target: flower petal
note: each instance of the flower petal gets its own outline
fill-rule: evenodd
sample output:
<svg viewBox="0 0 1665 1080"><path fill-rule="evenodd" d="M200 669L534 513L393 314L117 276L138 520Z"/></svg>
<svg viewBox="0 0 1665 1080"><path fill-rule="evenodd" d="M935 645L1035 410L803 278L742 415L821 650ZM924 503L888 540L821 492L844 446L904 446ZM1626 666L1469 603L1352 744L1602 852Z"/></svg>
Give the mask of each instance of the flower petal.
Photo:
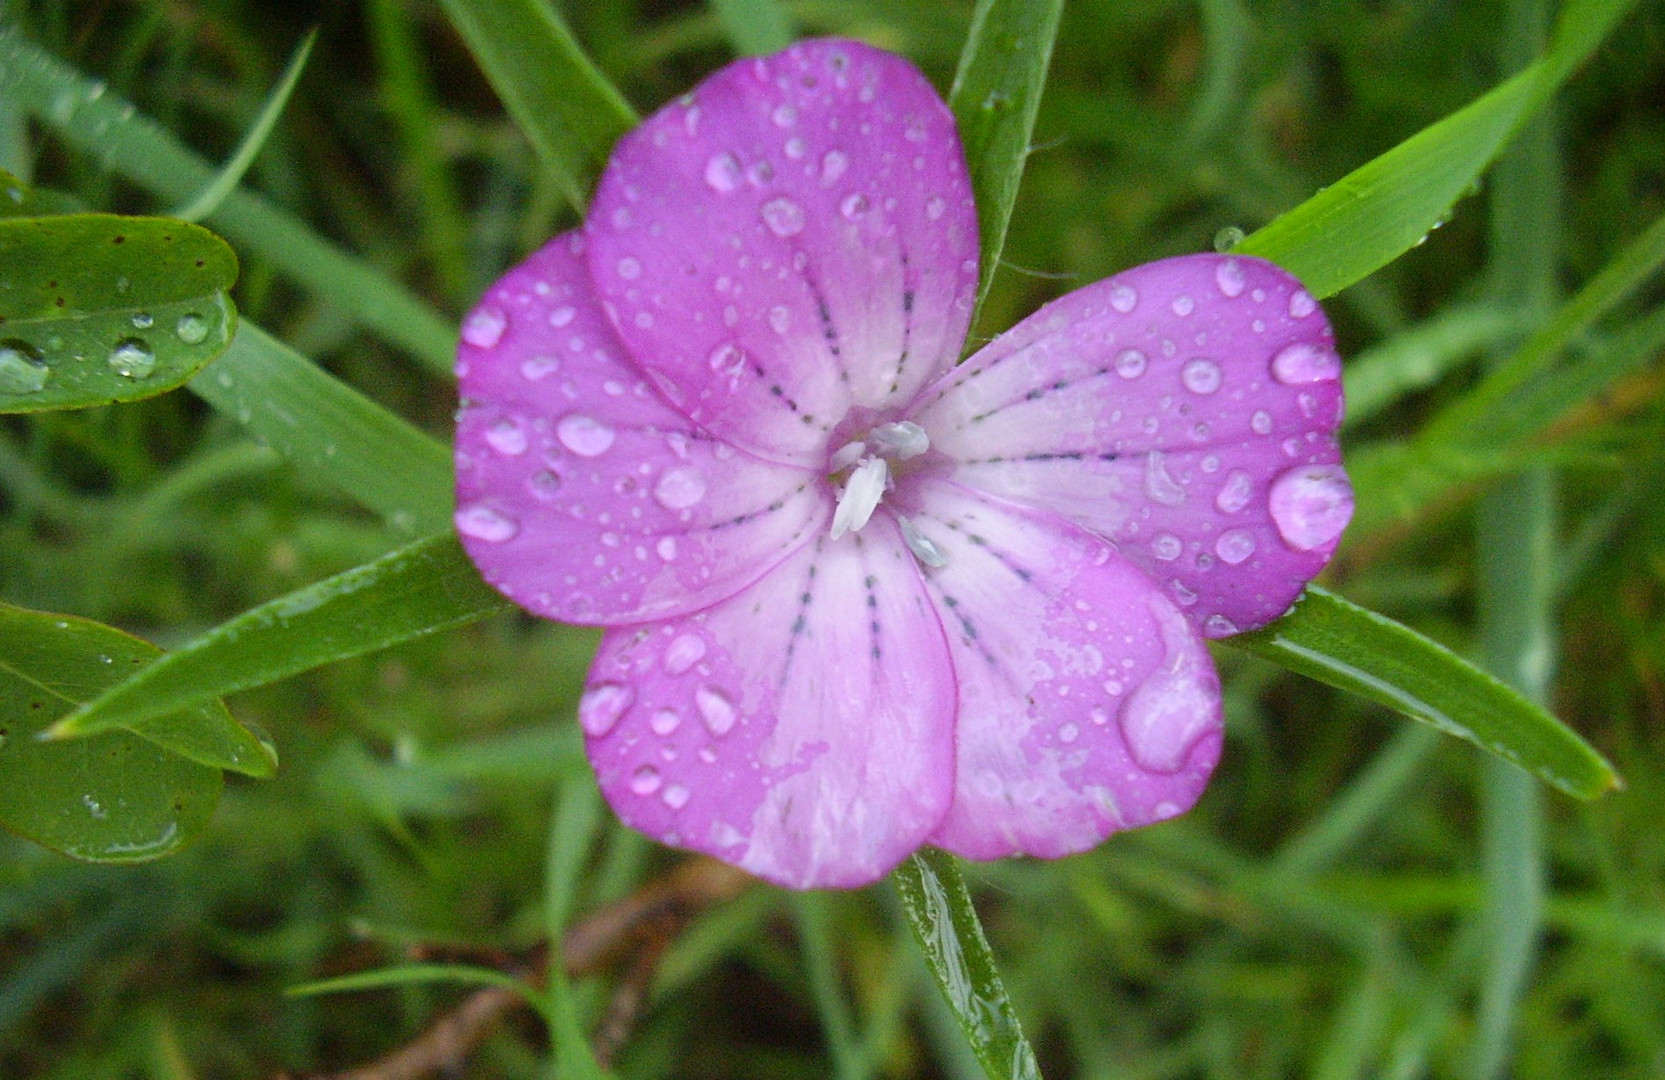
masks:
<svg viewBox="0 0 1665 1080"><path fill-rule="evenodd" d="M1197 633L1160 589L1102 540L1049 514L1016 508L947 482L924 483L912 525L945 555L945 565L926 574L927 588L943 613L960 688L954 805L929 842L976 860L1019 854L1054 857L1086 850L1113 832L1162 820L1188 810L1202 790L1221 752L1220 688L1211 658Z"/></svg>
<svg viewBox="0 0 1665 1080"><path fill-rule="evenodd" d="M742 593L700 614L641 627L619 627L604 637L580 711L591 760L607 799L624 822L666 843L713 854L788 888L853 887L878 879L920 844L946 811L953 782L955 684L940 621L920 585L918 572L889 519L880 514L860 534L814 541Z"/></svg>
<svg viewBox="0 0 1665 1080"><path fill-rule="evenodd" d="M714 439L665 402L628 359L590 291L581 235L559 236L495 284L464 322L458 369L463 406L456 426L457 525L464 544L487 580L517 603L538 614L573 622L608 624L697 611L753 582L824 525L832 499L823 477L761 460Z"/></svg>
<svg viewBox="0 0 1665 1080"><path fill-rule="evenodd" d="M1328 320L1295 278L1267 261L1239 256L1198 255L1147 264L1077 291L1045 307L972 357L925 394L913 418L927 430L932 447L956 459L956 480L1028 505L1052 510L1116 543L1121 553L1164 586L1193 622L1214 638L1257 627L1281 615L1329 559L1351 514L1352 496L1334 436L1342 414L1340 369Z"/></svg>
<svg viewBox="0 0 1665 1080"><path fill-rule="evenodd" d="M977 224L965 163L950 113L918 71L902 59L850 40L807 41L772 57L740 61L722 70L619 142L588 217L597 292L614 310L619 333L673 402L715 434L772 459L820 467L830 432L851 408L888 409L904 404L956 359L966 330L977 278Z"/></svg>

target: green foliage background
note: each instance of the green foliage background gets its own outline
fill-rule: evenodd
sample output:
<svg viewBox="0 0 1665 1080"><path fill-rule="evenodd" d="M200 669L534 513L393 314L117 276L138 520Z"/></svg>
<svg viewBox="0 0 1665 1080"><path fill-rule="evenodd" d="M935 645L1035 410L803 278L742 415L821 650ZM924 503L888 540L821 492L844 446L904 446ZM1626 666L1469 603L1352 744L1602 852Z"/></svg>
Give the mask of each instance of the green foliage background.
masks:
<svg viewBox="0 0 1665 1080"><path fill-rule="evenodd" d="M1345 435L1362 505L1327 586L1479 661L1553 708L1614 762L1627 788L1588 805L1542 790L1507 765L1241 650L1221 649L1230 733L1222 770L1195 812L1066 861L964 867L1014 1008L1046 1077L1665 1077L1665 632L1665 471L1659 228L1665 191L1665 8L1640 2L1428 241L1331 299L1356 413ZM106 125L85 96L32 107L0 68L0 167L100 212L168 214L212 179L175 163L159 130L213 163L232 158L308 29L319 31L307 68L242 186L204 221L232 241L243 268L233 295L246 333L185 392L106 407L0 418L0 601L107 622L173 650L238 614L399 548L444 518L443 494L399 485L400 451L362 467L360 503L342 497L335 453L249 437L243 410L338 416L347 428L379 414L308 379L308 358L420 430L446 438L455 394L443 373L456 320L492 278L574 217L587 173L557 168L516 127L456 28L478 4L397 0L282 5L179 0L8 3L0 22L161 126ZM400 962L410 945L519 952L676 861L597 814L571 715L593 635L504 613L230 697L232 714L272 733L284 763L271 781L230 776L218 810L192 848L145 867L86 866L0 833L0 1077L239 1077L346 1068L406 1041L463 991L427 984L325 997L285 997L287 986ZM1249 233L1497 85L1541 51L1551 12L1520 0L1078 0L1065 6L1028 161L976 332L991 337L1051 296L1140 261L1209 247L1226 226ZM621 1077L982 1076L913 943L896 889L798 899L759 887L709 913L672 946L615 1069ZM909 55L947 93L974 20L971 2L573 0L560 6L576 42L638 113L650 111L732 56L789 33L849 33ZM561 1053L533 1019L508 1025L475 1056L470 1077L573 1076L591 1067L561 1036L593 1025L613 980L581 980L549 1008ZM629 112L617 101L578 111L576 163ZM1325 238L1338 252L1362 242L1357 229ZM1582 19L1623 5L1569 3Z"/></svg>

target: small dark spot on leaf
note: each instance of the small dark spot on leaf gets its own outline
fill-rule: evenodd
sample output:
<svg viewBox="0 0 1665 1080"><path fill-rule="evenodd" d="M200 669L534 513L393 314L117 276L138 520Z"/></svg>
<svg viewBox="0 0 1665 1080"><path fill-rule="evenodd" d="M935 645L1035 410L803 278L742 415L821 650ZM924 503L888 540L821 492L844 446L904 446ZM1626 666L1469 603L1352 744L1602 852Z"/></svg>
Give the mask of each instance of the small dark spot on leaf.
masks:
<svg viewBox="0 0 1665 1080"><path fill-rule="evenodd" d="M111 242L118 245L124 243L126 239L125 235L117 234L119 235L113 236Z"/></svg>
<svg viewBox="0 0 1665 1080"><path fill-rule="evenodd" d="M203 268L205 265L205 260L199 258L195 262L195 266L198 268Z"/></svg>

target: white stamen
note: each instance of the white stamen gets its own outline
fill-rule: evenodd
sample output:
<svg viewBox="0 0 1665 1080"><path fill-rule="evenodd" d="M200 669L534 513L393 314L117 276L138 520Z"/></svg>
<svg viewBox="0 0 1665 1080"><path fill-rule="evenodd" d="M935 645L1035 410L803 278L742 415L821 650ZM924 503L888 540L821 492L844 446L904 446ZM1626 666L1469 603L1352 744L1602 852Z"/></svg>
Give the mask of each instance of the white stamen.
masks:
<svg viewBox="0 0 1665 1080"><path fill-rule="evenodd" d="M869 458L861 463L851 475L839 497L831 528L831 537L836 540L847 532L858 531L865 526L881 500L888 482L888 466L884 458Z"/></svg>
<svg viewBox="0 0 1665 1080"><path fill-rule="evenodd" d="M864 442L854 441L845 445L833 455L829 463L828 474L835 474L856 463L867 452Z"/></svg>
<svg viewBox="0 0 1665 1080"><path fill-rule="evenodd" d="M924 429L916 423L904 420L880 425L871 430L870 436L884 454L897 460L907 460L917 456L929 449L929 439Z"/></svg>
<svg viewBox="0 0 1665 1080"><path fill-rule="evenodd" d="M909 519L899 513L896 517L904 541L909 549L923 565L934 568L940 568L946 566L948 562L946 555L938 544L921 534Z"/></svg>

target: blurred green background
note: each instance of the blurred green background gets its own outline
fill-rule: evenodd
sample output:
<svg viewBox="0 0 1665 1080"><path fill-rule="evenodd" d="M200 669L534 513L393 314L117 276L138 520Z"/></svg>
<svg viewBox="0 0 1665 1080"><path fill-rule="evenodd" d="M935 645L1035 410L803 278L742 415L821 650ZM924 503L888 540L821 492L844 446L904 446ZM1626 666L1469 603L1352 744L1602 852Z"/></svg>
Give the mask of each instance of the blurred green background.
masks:
<svg viewBox="0 0 1665 1080"><path fill-rule="evenodd" d="M1222 770L1193 813L1066 861L967 867L1005 979L1048 1078L1484 1076L1512 1032L1512 1077L1665 1077L1665 463L1658 349L1634 371L1602 386L1509 453L1503 472L1553 465L1559 508L1539 568L1552 583L1553 707L1618 766L1628 788L1588 806L1548 793L1535 858L1547 890L1514 1021L1483 987L1508 980L1487 944L1507 909L1487 900L1486 768L1476 750L1224 647L1229 737ZM0 833L0 1077L177 1080L342 1070L399 1046L466 993L446 986L287 998L286 986L400 961L413 946L461 956L528 953L540 941L551 792L588 781L571 715L593 634L505 615L230 699L233 712L275 736L284 767L269 783L232 778L208 835L181 855L136 868L85 866ZM1066 6L1028 169L978 336L991 337L1052 296L1141 261L1210 247L1222 228L1251 230L1502 81L1519 6L1485 0L1075 0ZM281 3L198 0L9 1L0 18L135 105L212 162L231 155L306 31L319 29L309 68L245 183L416 291L453 323L495 276L576 217L510 121L437 2ZM141 403L0 420L0 600L103 620L171 648L243 610L386 552L404 539L186 393ZM978 1075L927 977L888 886L802 901L760 886L705 913L672 942L615 1063L622 1077L761 1077ZM1349 363L1384 357L1406 384L1346 435L1348 450L1413 434L1544 315L1530 303L1503 303L1521 242L1490 178L1423 245L1327 304ZM1555 101L1522 168L1542 200L1526 227L1550 253L1537 289L1570 294L1665 210L1665 5L1642 2ZM1326 584L1473 657L1489 595L1475 555L1478 480L1408 517L1380 511L1348 538ZM445 439L456 402L450 384L243 245L238 310L379 402ZM699 3L571 0L559 5L589 55L645 114L733 56L732 24ZM783 5L801 34L849 34L908 55L946 92L973 10L961 0L804 0ZM0 167L102 210L164 214L172 205L7 104L0 78ZM660 876L680 859L608 823L579 915ZM465 1077L547 1076L542 1026L521 1014L475 1053ZM1593 335L1617 333L1665 299L1653 281ZM623 976L617 971L579 984L580 1011L593 1022Z"/></svg>

